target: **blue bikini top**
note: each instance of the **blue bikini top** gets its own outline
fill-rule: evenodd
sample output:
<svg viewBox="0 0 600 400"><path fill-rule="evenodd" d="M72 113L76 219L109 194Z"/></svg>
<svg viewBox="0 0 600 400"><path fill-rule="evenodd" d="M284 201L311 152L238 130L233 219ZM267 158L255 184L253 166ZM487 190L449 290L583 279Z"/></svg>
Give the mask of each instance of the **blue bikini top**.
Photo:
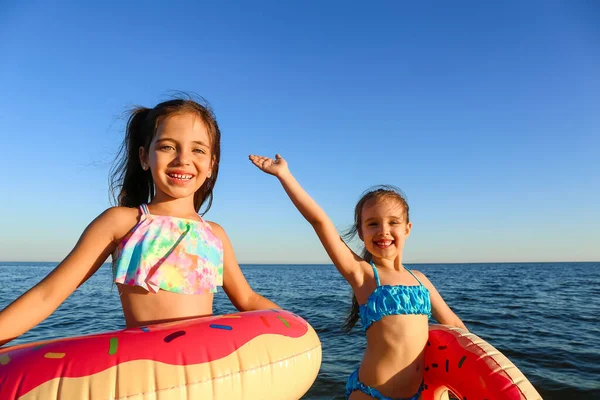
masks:
<svg viewBox="0 0 600 400"><path fill-rule="evenodd" d="M410 286L400 285L381 285L377 269L372 261L371 262L377 286L369 296L366 303L359 305L359 315L364 331L368 329L371 324L380 320L385 316L392 315L422 314L431 317L431 304L429 291L409 269L405 268L419 283L419 285Z"/></svg>

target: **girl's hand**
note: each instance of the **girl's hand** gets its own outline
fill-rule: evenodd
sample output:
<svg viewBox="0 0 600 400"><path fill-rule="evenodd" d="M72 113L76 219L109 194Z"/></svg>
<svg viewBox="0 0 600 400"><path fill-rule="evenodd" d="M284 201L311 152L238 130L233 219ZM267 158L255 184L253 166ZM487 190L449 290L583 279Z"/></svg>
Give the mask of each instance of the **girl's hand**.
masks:
<svg viewBox="0 0 600 400"><path fill-rule="evenodd" d="M254 155L250 155L249 158L253 164L264 172L275 176L279 178L280 177L289 171L288 166L286 160L282 158L279 154L276 154L275 159L267 157Z"/></svg>

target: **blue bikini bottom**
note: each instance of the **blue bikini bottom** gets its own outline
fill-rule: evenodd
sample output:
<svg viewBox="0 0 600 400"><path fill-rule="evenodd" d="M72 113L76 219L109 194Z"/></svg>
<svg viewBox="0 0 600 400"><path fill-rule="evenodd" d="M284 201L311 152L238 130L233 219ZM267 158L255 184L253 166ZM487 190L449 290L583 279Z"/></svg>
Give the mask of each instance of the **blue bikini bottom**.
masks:
<svg viewBox="0 0 600 400"><path fill-rule="evenodd" d="M358 374L359 369L357 368L349 377L346 384L346 399L348 399L350 395L353 391L358 390L378 400L418 400L421 393L424 389L424 383L422 382L416 394L408 398L393 399L389 397L383 395L376 389L364 384L359 381Z"/></svg>

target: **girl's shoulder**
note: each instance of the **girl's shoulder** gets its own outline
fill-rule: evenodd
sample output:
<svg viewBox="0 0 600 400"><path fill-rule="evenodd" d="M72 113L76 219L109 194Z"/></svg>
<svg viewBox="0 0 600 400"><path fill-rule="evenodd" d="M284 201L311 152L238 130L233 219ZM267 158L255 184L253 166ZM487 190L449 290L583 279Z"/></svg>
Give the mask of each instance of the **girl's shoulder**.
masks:
<svg viewBox="0 0 600 400"><path fill-rule="evenodd" d="M211 221L205 220L205 222L210 228L213 234L218 237L222 241L227 238L225 231L222 226L221 226L217 223L213 221Z"/></svg>
<svg viewBox="0 0 600 400"><path fill-rule="evenodd" d="M97 220L101 221L111 227L116 238L125 236L140 220L140 212L138 208L115 206L107 209L97 217Z"/></svg>
<svg viewBox="0 0 600 400"><path fill-rule="evenodd" d="M123 219L128 220L138 220L140 215L140 210L137 208L119 206L115 206L107 209L99 216L106 219L115 220L113 221L117 222Z"/></svg>
<svg viewBox="0 0 600 400"><path fill-rule="evenodd" d="M223 228L217 223L213 221L205 220L204 220L212 229L216 229L223 230Z"/></svg>
<svg viewBox="0 0 600 400"><path fill-rule="evenodd" d="M433 286L425 274L418 270L410 269L410 271L425 287L430 288Z"/></svg>
<svg viewBox="0 0 600 400"><path fill-rule="evenodd" d="M409 269L409 271L420 279L421 277L426 278L425 274L418 270L414 269Z"/></svg>

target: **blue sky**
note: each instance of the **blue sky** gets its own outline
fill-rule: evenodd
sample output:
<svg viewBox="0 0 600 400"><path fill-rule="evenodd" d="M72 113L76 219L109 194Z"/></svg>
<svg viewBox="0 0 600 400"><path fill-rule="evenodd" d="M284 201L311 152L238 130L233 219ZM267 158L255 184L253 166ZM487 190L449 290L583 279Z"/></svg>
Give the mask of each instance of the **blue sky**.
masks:
<svg viewBox="0 0 600 400"><path fill-rule="evenodd" d="M183 1L171 6L140 2L49 2L8 0L0 3L0 118L2 195L0 199L0 259L8 261L59 261L66 256L87 224L109 205L108 172L123 134L123 112L133 105L153 106L175 90L199 93L212 104L222 131L222 164L213 207L205 218L220 223L230 235L239 263L330 263L310 227L295 210L275 179L256 170L247 159L247 154L282 154L301 183L326 210L340 230L351 226L354 205L365 188L382 183L400 186L408 196L414 228L405 248L404 262L569 261L600 260L598 199L600 190L600 7L593 1L430 2L426 4L398 2L237 1L222 5Z"/></svg>

